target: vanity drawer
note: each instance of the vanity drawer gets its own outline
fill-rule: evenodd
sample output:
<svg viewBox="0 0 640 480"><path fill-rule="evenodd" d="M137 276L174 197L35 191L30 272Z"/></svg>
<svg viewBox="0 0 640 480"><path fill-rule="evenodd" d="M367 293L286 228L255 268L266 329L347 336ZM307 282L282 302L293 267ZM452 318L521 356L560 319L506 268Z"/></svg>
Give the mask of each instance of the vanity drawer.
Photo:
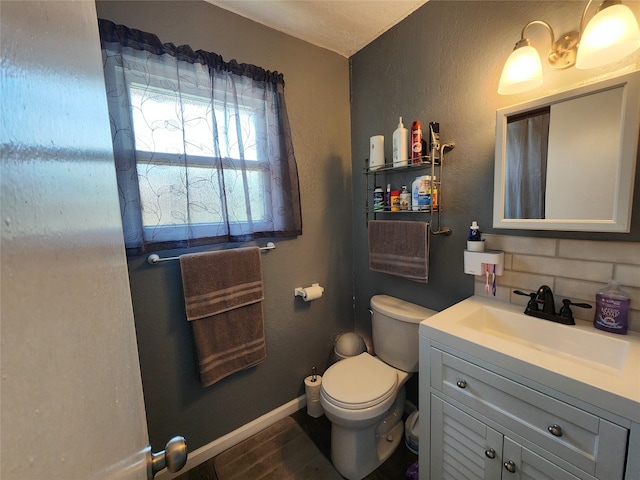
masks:
<svg viewBox="0 0 640 480"><path fill-rule="evenodd" d="M599 478L622 479L624 463L619 461L620 453L626 451L627 430L582 410L435 348L431 348L430 361L432 387L548 451L578 468Z"/></svg>

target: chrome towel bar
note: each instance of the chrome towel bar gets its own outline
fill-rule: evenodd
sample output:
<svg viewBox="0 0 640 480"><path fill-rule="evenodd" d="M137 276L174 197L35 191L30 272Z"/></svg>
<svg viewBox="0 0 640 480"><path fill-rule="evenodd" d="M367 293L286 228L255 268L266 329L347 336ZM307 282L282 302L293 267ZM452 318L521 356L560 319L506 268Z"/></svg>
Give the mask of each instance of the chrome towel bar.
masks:
<svg viewBox="0 0 640 480"><path fill-rule="evenodd" d="M178 260L180 257L168 257L162 258L156 254L152 254L148 256L147 261L149 264L154 265L160 262L168 261L173 260ZM275 244L272 242L268 242L266 246L258 248L262 251L272 250L276 248Z"/></svg>

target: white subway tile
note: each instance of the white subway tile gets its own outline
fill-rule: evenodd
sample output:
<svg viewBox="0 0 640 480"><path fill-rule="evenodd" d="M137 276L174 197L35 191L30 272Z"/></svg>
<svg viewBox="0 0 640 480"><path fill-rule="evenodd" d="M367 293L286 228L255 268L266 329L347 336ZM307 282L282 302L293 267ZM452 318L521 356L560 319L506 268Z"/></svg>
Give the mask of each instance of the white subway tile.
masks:
<svg viewBox="0 0 640 480"><path fill-rule="evenodd" d="M558 278L556 282L556 290L554 290L554 294L560 297L570 299L577 302L585 302L590 303L593 307L595 304L595 294L604 287L607 282L602 283L598 282L591 282L582 280Z"/></svg>
<svg viewBox="0 0 640 480"><path fill-rule="evenodd" d="M622 263L636 265L640 265L640 242L627 242L593 241L562 239L559 242L559 256L566 258L571 258L618 263Z"/></svg>
<svg viewBox="0 0 640 480"><path fill-rule="evenodd" d="M550 275L560 277L582 279L597 281L606 281L612 277L613 273L613 264L600 262L593 262L578 260L571 260L560 258L555 258L521 255L513 255L513 269L519 271Z"/></svg>
<svg viewBox="0 0 640 480"><path fill-rule="evenodd" d="M503 276L498 277L498 282L500 285L509 286L513 289L519 289L528 292L537 290L540 285L548 285L553 288L554 282L554 277L547 275L541 275L524 272L515 272L510 270L506 270Z"/></svg>
<svg viewBox="0 0 640 480"><path fill-rule="evenodd" d="M556 256L557 239L529 237L488 234L484 236L487 249L506 251L505 252L537 255Z"/></svg>
<svg viewBox="0 0 640 480"><path fill-rule="evenodd" d="M615 279L622 285L636 287L640 287L640 266L628 265L621 265L619 264L615 266Z"/></svg>

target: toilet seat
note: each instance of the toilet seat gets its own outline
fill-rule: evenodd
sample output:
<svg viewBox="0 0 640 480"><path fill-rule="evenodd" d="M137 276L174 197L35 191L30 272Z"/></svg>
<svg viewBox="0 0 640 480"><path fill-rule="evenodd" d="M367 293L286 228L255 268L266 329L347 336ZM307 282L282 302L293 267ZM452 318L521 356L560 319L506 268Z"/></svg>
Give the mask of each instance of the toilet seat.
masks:
<svg viewBox="0 0 640 480"><path fill-rule="evenodd" d="M357 356L348 358L337 363L330 367L323 376L321 389L324 393L325 399L334 405L349 410L357 410L371 407L380 404L394 395L398 384L397 370L367 353L363 353Z"/></svg>

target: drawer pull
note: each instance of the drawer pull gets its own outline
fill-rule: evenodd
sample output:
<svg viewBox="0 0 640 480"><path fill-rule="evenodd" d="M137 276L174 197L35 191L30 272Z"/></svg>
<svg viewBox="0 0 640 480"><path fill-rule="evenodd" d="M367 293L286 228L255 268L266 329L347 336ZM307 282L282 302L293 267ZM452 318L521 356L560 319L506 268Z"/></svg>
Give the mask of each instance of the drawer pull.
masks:
<svg viewBox="0 0 640 480"><path fill-rule="evenodd" d="M458 387L463 389L467 387L467 383L466 380L458 380L456 383Z"/></svg>
<svg viewBox="0 0 640 480"><path fill-rule="evenodd" d="M510 460L511 461L506 462L503 464L505 469L511 473L515 473L516 469L516 466L514 462Z"/></svg>
<svg viewBox="0 0 640 480"><path fill-rule="evenodd" d="M557 437L561 437L563 434L562 430L560 426L556 424L554 424L548 427L548 431L553 435Z"/></svg>
<svg viewBox="0 0 640 480"><path fill-rule="evenodd" d="M485 451L486 458L487 457L491 459L494 459L496 455L496 453L494 449L493 448L489 448L489 449Z"/></svg>

